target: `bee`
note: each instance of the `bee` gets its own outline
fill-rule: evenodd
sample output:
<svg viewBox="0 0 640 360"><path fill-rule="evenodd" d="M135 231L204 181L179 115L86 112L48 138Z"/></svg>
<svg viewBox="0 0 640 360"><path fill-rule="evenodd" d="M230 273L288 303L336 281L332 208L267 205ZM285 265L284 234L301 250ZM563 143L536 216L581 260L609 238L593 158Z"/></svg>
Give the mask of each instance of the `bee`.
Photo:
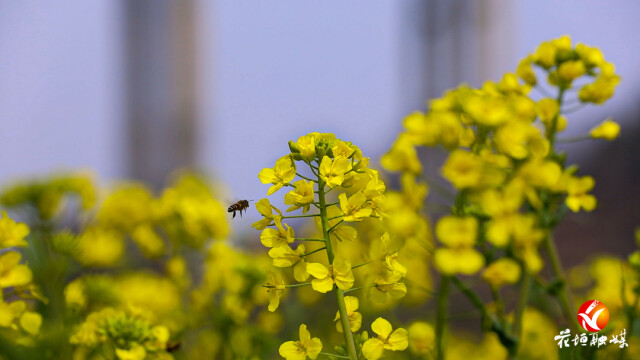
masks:
<svg viewBox="0 0 640 360"><path fill-rule="evenodd" d="M249 207L249 202L254 200L241 200L228 207L228 212L233 212L233 217L234 219L236 215L236 211L239 211L241 218L243 209L246 213L246 209Z"/></svg>

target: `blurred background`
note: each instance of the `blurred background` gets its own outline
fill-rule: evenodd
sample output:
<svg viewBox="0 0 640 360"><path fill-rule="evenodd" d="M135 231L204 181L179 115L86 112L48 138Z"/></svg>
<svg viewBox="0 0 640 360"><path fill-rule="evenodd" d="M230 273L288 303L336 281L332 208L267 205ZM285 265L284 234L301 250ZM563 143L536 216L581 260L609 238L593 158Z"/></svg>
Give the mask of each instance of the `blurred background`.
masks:
<svg viewBox="0 0 640 360"><path fill-rule="evenodd" d="M477 87L486 79L498 80L541 42L569 33L574 41L599 47L623 78L614 98L603 106L591 106L570 115L568 135L583 133L609 115L622 124L622 137L611 143L598 142L570 145L570 161L580 163L583 174L593 174L600 206L596 212L571 216L559 230L560 250L568 265L580 262L595 251L627 254L633 247L633 228L640 224L640 131L638 127L640 70L637 64L640 35L640 3L635 1L529 1L367 1L331 2L309 1L123 1L101 0L81 2L62 0L53 2L5 1L0 3L0 183L64 170L91 169L104 184L122 178L141 179L158 188L172 171L181 168L194 168L203 171L228 189L223 196L231 203L240 199L261 199L267 190L257 179L258 172L288 151L287 141L312 131L331 132L360 146L375 161L388 149L401 127L401 119L413 110L425 110L425 101L465 81ZM249 226L258 216L251 212L243 219L236 219L236 235L256 235ZM436 172L440 164L434 161L429 167Z"/></svg>

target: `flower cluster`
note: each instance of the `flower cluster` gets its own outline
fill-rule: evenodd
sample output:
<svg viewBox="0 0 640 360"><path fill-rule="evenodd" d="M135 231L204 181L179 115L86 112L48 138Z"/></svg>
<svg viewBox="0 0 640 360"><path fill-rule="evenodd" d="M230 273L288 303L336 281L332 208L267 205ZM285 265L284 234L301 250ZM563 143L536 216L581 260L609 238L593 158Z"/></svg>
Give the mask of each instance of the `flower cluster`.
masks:
<svg viewBox="0 0 640 360"><path fill-rule="evenodd" d="M370 290L365 294L374 300L385 303L389 297L396 298L404 296L406 288L401 281L408 271L398 260L398 250L390 246L389 233L372 241L380 244L371 254L369 261L356 264L352 260L362 258L353 256L352 245L364 242L364 238L353 225L372 219L379 220L384 216L386 187L376 170L369 168L369 161L357 146L336 138L333 134L311 133L289 143L290 153L277 160L274 168L266 168L260 171L259 178L263 183L272 185L266 194L270 195L285 187L293 188L284 196L284 203L290 206L286 212L302 209L303 215L286 215L266 198L256 202L256 209L263 215L263 219L253 224L256 229L261 230L260 240L263 245L270 249L268 253L277 268L293 268L293 276L298 284L288 284L275 272L270 273L266 285L269 298L269 310L275 312L287 287L309 286L318 293L334 292L338 305L338 311L335 318L337 331L343 333L345 342L339 351L339 356L347 355L352 360L358 359L359 354L370 360L378 359L384 350L403 350L408 346L407 333L403 328L391 334L391 326L385 319L378 319L373 326L379 338L367 340L365 333L353 336L361 328L362 316L358 311L359 298L344 295L363 288ZM286 342L280 348L280 355L289 360L309 358L315 359L322 349L322 342L316 338L311 339L305 325L300 325L300 342ZM300 217L315 218L320 236L316 238L297 237L293 228L285 220ZM354 271L362 267L369 280L357 287ZM310 262L311 255L321 251L326 252L326 258ZM310 250L313 244L319 244L323 246Z"/></svg>
<svg viewBox="0 0 640 360"><path fill-rule="evenodd" d="M470 297L474 294L456 277L460 275L475 275L483 269L481 278L490 285L497 305L493 329L499 334L504 345L515 351L511 336L517 337L524 307L517 310L514 335L502 325L507 321L501 308L500 287L521 282L521 289L528 289L531 276L538 274L545 264L538 249L541 244L551 253L552 266L556 277L563 278L551 234L567 209L574 212L594 210L598 201L590 193L595 184L591 176L579 176L577 166L566 166L566 155L557 151L558 135L569 125L568 115L588 103L601 104L612 96L619 79L612 64L606 61L599 50L582 44L572 45L569 37L565 36L543 44L533 53L520 62L515 73L508 73L498 82L487 81L479 90L463 85L430 102L430 111L412 113L404 119L404 130L381 160L385 168L429 182L441 189L444 197L451 200L450 214L440 217L434 231L441 245L434 250L433 264L442 275L441 290L446 291L449 278ZM449 154L441 169L441 174L456 191L452 193L424 174L417 147L443 147ZM610 119L578 139L592 138L613 139L618 136L619 126ZM567 319L573 318L568 296L561 288L559 298ZM556 95L550 95L550 88L556 90ZM531 93L535 88L542 96ZM545 76L546 86L539 80Z"/></svg>

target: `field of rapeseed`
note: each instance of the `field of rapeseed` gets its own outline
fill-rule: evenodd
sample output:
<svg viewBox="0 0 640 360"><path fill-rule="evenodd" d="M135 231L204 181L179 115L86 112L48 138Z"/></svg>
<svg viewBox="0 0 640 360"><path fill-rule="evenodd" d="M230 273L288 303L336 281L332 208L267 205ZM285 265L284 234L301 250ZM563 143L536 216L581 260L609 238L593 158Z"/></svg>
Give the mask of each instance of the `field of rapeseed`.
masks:
<svg viewBox="0 0 640 360"><path fill-rule="evenodd" d="M570 270L562 266L553 233L567 212L589 212L597 208L597 200L590 192L598 181L568 162L557 143L595 139L616 140L621 128L609 118L583 136L563 138L563 131L572 125L575 111L608 101L620 79L598 48L574 43L565 36L542 44L499 82L486 82L480 89L462 85L429 102L426 111L409 114L403 121L404 129L379 161L367 157L358 146L331 133L309 133L291 142L281 138L283 152L274 165L251 170L264 185L267 197L251 203L248 210L261 213L248 246L241 247L227 240L234 224L217 188L198 174L179 173L158 193L135 181L126 181L102 190L90 175L81 173L26 180L4 186L0 196L3 211L0 220L0 359L142 360L147 359L367 359L631 359L640 356L638 313L640 306L640 249L625 259L603 256ZM423 147L441 148L447 155L438 173L426 173ZM453 313L450 298L458 293L475 309L469 314ZM464 328L451 325L455 318L466 318ZM290 207L281 210L271 203L281 199ZM400 183L398 190L384 184Z"/></svg>

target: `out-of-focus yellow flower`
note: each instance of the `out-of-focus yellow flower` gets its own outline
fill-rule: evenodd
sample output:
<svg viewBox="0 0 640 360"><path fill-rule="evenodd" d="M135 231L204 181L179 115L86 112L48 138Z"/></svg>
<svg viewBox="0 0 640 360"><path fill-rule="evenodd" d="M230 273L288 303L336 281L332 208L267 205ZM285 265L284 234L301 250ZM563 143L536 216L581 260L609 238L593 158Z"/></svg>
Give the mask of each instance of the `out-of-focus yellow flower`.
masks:
<svg viewBox="0 0 640 360"><path fill-rule="evenodd" d="M94 227L88 229L79 237L75 257L82 265L100 267L111 266L115 264L122 256L124 252L124 241L122 235L115 231L98 227Z"/></svg>
<svg viewBox="0 0 640 360"><path fill-rule="evenodd" d="M305 324L301 324L299 330L299 341L289 341L282 344L279 349L279 354L287 360L304 360L308 357L311 359L316 359L319 354L322 350L322 343L319 338L316 337L312 338Z"/></svg>
<svg viewBox="0 0 640 360"><path fill-rule="evenodd" d="M619 124L611 120L608 119L603 122L597 126L590 130L590 135L592 138L599 139L613 140L617 138L620 132L620 128Z"/></svg>
<svg viewBox="0 0 640 360"><path fill-rule="evenodd" d="M143 253L148 257L158 257L163 255L165 250L164 242L160 236L156 233L151 225L145 224L137 227L133 232L131 236L134 241L140 248Z"/></svg>
<svg viewBox="0 0 640 360"><path fill-rule="evenodd" d="M520 61L518 65L516 70L516 74L526 83L534 87L537 83L536 75L532 68L531 64L533 60L531 56L530 56Z"/></svg>
<svg viewBox="0 0 640 360"><path fill-rule="evenodd" d="M620 81L620 77L616 75L605 75L603 74L592 83L586 85L581 88L578 94L579 99L583 102L589 102L597 104L601 104L613 96L616 87Z"/></svg>
<svg viewBox="0 0 640 360"><path fill-rule="evenodd" d="M69 305L74 305L83 308L87 305L87 298L85 294L85 287L84 282L82 278L78 278L69 283L65 288L64 293L65 298L65 302Z"/></svg>
<svg viewBox="0 0 640 360"><path fill-rule="evenodd" d="M362 352L367 360L376 360L382 357L384 350L399 351L405 350L409 346L408 334L406 330L402 328L399 328L393 331L391 324L386 320L382 318L378 318L371 324L372 331L378 335L376 338L368 339L363 345Z"/></svg>
<svg viewBox="0 0 640 360"><path fill-rule="evenodd" d="M530 159L519 168L517 176L527 184L534 187L546 188L549 189L558 183L562 174L562 169L556 162L548 160L538 159Z"/></svg>
<svg viewBox="0 0 640 360"><path fill-rule="evenodd" d="M539 130L527 122L521 121L512 121L500 127L496 132L494 137L494 141L500 151L509 156L516 159L523 159L531 155L540 158L546 156L549 150L549 146L548 142L542 135Z"/></svg>
<svg viewBox="0 0 640 360"><path fill-rule="evenodd" d="M128 350L117 348L115 350L116 355L119 360L143 360L147 357L147 353L144 347L140 345L134 345Z"/></svg>
<svg viewBox="0 0 640 360"><path fill-rule="evenodd" d="M433 326L425 322L414 322L409 326L408 331L409 343L412 353L420 355L425 355L430 353L434 349L435 341L435 332Z"/></svg>
<svg viewBox="0 0 640 360"><path fill-rule="evenodd" d="M580 56L581 59L585 64L588 67L600 66L604 61L604 57L599 49L594 47L590 47L584 44L578 43L575 48L576 53Z"/></svg>
<svg viewBox="0 0 640 360"><path fill-rule="evenodd" d="M449 275L453 275L459 273L467 275L473 275L484 266L484 257L476 250L472 248L463 248L453 249L444 247L435 250L433 259L434 265L442 274Z"/></svg>
<svg viewBox="0 0 640 360"><path fill-rule="evenodd" d="M293 205L286 210L289 211L293 211L303 207L303 213L306 213L309 209L311 204L314 200L314 181L309 182L304 180L299 180L293 184L295 190L291 191L285 195L284 202L287 205Z"/></svg>
<svg viewBox="0 0 640 360"><path fill-rule="evenodd" d="M346 193L341 193L338 198L340 202L340 207L345 216L341 219L347 222L354 222L361 221L365 218L369 217L372 213L372 209L368 208L363 208L366 204L367 198L361 191L347 198Z"/></svg>
<svg viewBox="0 0 640 360"><path fill-rule="evenodd" d="M283 295L285 290L285 283L279 275L274 272L267 272L267 285L268 289L267 291L269 300L268 311L273 312L279 307L280 299Z"/></svg>
<svg viewBox="0 0 640 360"><path fill-rule="evenodd" d="M559 331L553 320L534 308L526 308L523 315L522 324L522 341L518 348L518 353L516 358L521 359L540 359L557 360L559 354L558 345L554 338Z"/></svg>
<svg viewBox="0 0 640 360"><path fill-rule="evenodd" d="M570 84L573 80L585 74L586 70L585 64L579 60L573 61L568 61L561 64L558 69L558 74L562 80Z"/></svg>
<svg viewBox="0 0 640 360"><path fill-rule="evenodd" d="M507 101L504 97L485 94L477 94L468 98L464 104L464 108L469 114L478 124L491 127L500 125L509 120L510 114Z"/></svg>
<svg viewBox="0 0 640 360"><path fill-rule="evenodd" d="M276 215L273 214L274 208L278 214L278 215L282 216L282 212L273 206L272 206L267 198L264 198L255 203L255 207L264 218L252 224L252 228L253 227L258 230L262 230L266 228L274 219Z"/></svg>
<svg viewBox="0 0 640 360"><path fill-rule="evenodd" d="M264 229L260 237L261 242L264 246L269 247L274 247L285 246L290 243L294 241L295 234L293 228L286 224L282 224L280 217L278 215L275 220L276 229L270 228Z"/></svg>
<svg viewBox="0 0 640 360"><path fill-rule="evenodd" d="M422 166L417 156L417 153L412 142L409 139L407 134L402 133L396 140L389 151L384 155L382 157L380 161L382 166L389 171L403 171L414 173L422 173Z"/></svg>
<svg viewBox="0 0 640 360"><path fill-rule="evenodd" d="M138 225L151 221L152 217L152 206L153 198L151 193L144 185L137 183L127 183L121 185L105 199L100 208L97 215L98 222L104 227L114 228L120 231L128 233L132 232Z"/></svg>
<svg viewBox="0 0 640 360"><path fill-rule="evenodd" d="M506 284L515 284L520 278L521 271L520 266L516 261L506 258L502 258L493 262L482 272L482 278L495 288L499 288Z"/></svg>
<svg viewBox="0 0 640 360"><path fill-rule="evenodd" d="M350 170L351 164L348 158L341 156L336 157L333 160L327 156L324 156L320 164L319 169L320 176L330 188L333 188L342 185L345 178L345 174Z"/></svg>
<svg viewBox="0 0 640 360"><path fill-rule="evenodd" d="M458 217L449 215L441 218L436 226L436 234L439 240L444 244L451 247L470 246L474 244L477 234L478 223L476 219L472 217Z"/></svg>
<svg viewBox="0 0 640 360"><path fill-rule="evenodd" d="M560 110L558 103L555 99L545 98L538 101L536 107L538 116L545 125L550 124L554 117L558 115Z"/></svg>
<svg viewBox="0 0 640 360"><path fill-rule="evenodd" d="M462 189L476 186L481 182L484 166L481 158L469 152L462 150L456 150L449 155L449 156L442 169L442 175L446 178L458 189Z"/></svg>
<svg viewBox="0 0 640 360"><path fill-rule="evenodd" d="M9 247L18 246L28 246L25 238L29 233L29 227L25 224L21 223L17 223L7 215L6 211L2 211L2 217L0 220L0 249Z"/></svg>
<svg viewBox="0 0 640 360"><path fill-rule="evenodd" d="M0 301L0 327L9 327L13 325L14 320L19 318L21 314L25 311L26 305L24 301L16 301L9 303L3 302L5 301Z"/></svg>
<svg viewBox="0 0 640 360"><path fill-rule="evenodd" d="M315 278L311 282L313 289L319 292L324 293L332 291L334 282L338 288L342 290L349 290L353 285L355 280L351 268L351 262L343 258L339 257L334 259L333 264L328 268L319 263L308 263L306 271Z"/></svg>
<svg viewBox="0 0 640 360"><path fill-rule="evenodd" d="M556 49L550 42L543 42L537 49L533 55L533 59L536 64L541 66L546 69L550 68L551 66L555 65Z"/></svg>
<svg viewBox="0 0 640 360"><path fill-rule="evenodd" d="M21 254L15 251L8 251L0 256L0 289L10 287L28 285L32 279L32 273L28 266L20 264Z"/></svg>
<svg viewBox="0 0 640 360"><path fill-rule="evenodd" d="M258 176L263 184L272 184L267 193L268 196L274 193L284 186L284 184L289 184L294 179L296 172L295 162L288 155L277 160L274 168L265 168L261 170Z"/></svg>
<svg viewBox="0 0 640 360"><path fill-rule="evenodd" d="M543 262L537 250L538 245L545 236L545 231L536 227L536 218L530 214L526 215L519 216L512 218L513 245L514 255L524 263L525 270L533 274L537 273L543 268Z"/></svg>
<svg viewBox="0 0 640 360"><path fill-rule="evenodd" d="M20 324L23 329L28 333L33 336L37 335L39 333L42 322L42 317L39 313L27 311L22 314L20 318Z"/></svg>
<svg viewBox="0 0 640 360"><path fill-rule="evenodd" d="M362 315L357 310L359 306L359 301L357 297L350 296L346 296L344 299L349 321L351 331L356 332L360 329L362 321ZM338 310L334 319L336 326L337 331L341 333L343 332L342 324L340 320L340 314Z"/></svg>
<svg viewBox="0 0 640 360"><path fill-rule="evenodd" d="M582 208L588 212L596 208L597 202L596 197L588 193L594 186L595 182L593 178L589 176L586 176L581 178L572 178L568 181L567 188L568 196L566 200L567 205L572 211L577 212Z"/></svg>

